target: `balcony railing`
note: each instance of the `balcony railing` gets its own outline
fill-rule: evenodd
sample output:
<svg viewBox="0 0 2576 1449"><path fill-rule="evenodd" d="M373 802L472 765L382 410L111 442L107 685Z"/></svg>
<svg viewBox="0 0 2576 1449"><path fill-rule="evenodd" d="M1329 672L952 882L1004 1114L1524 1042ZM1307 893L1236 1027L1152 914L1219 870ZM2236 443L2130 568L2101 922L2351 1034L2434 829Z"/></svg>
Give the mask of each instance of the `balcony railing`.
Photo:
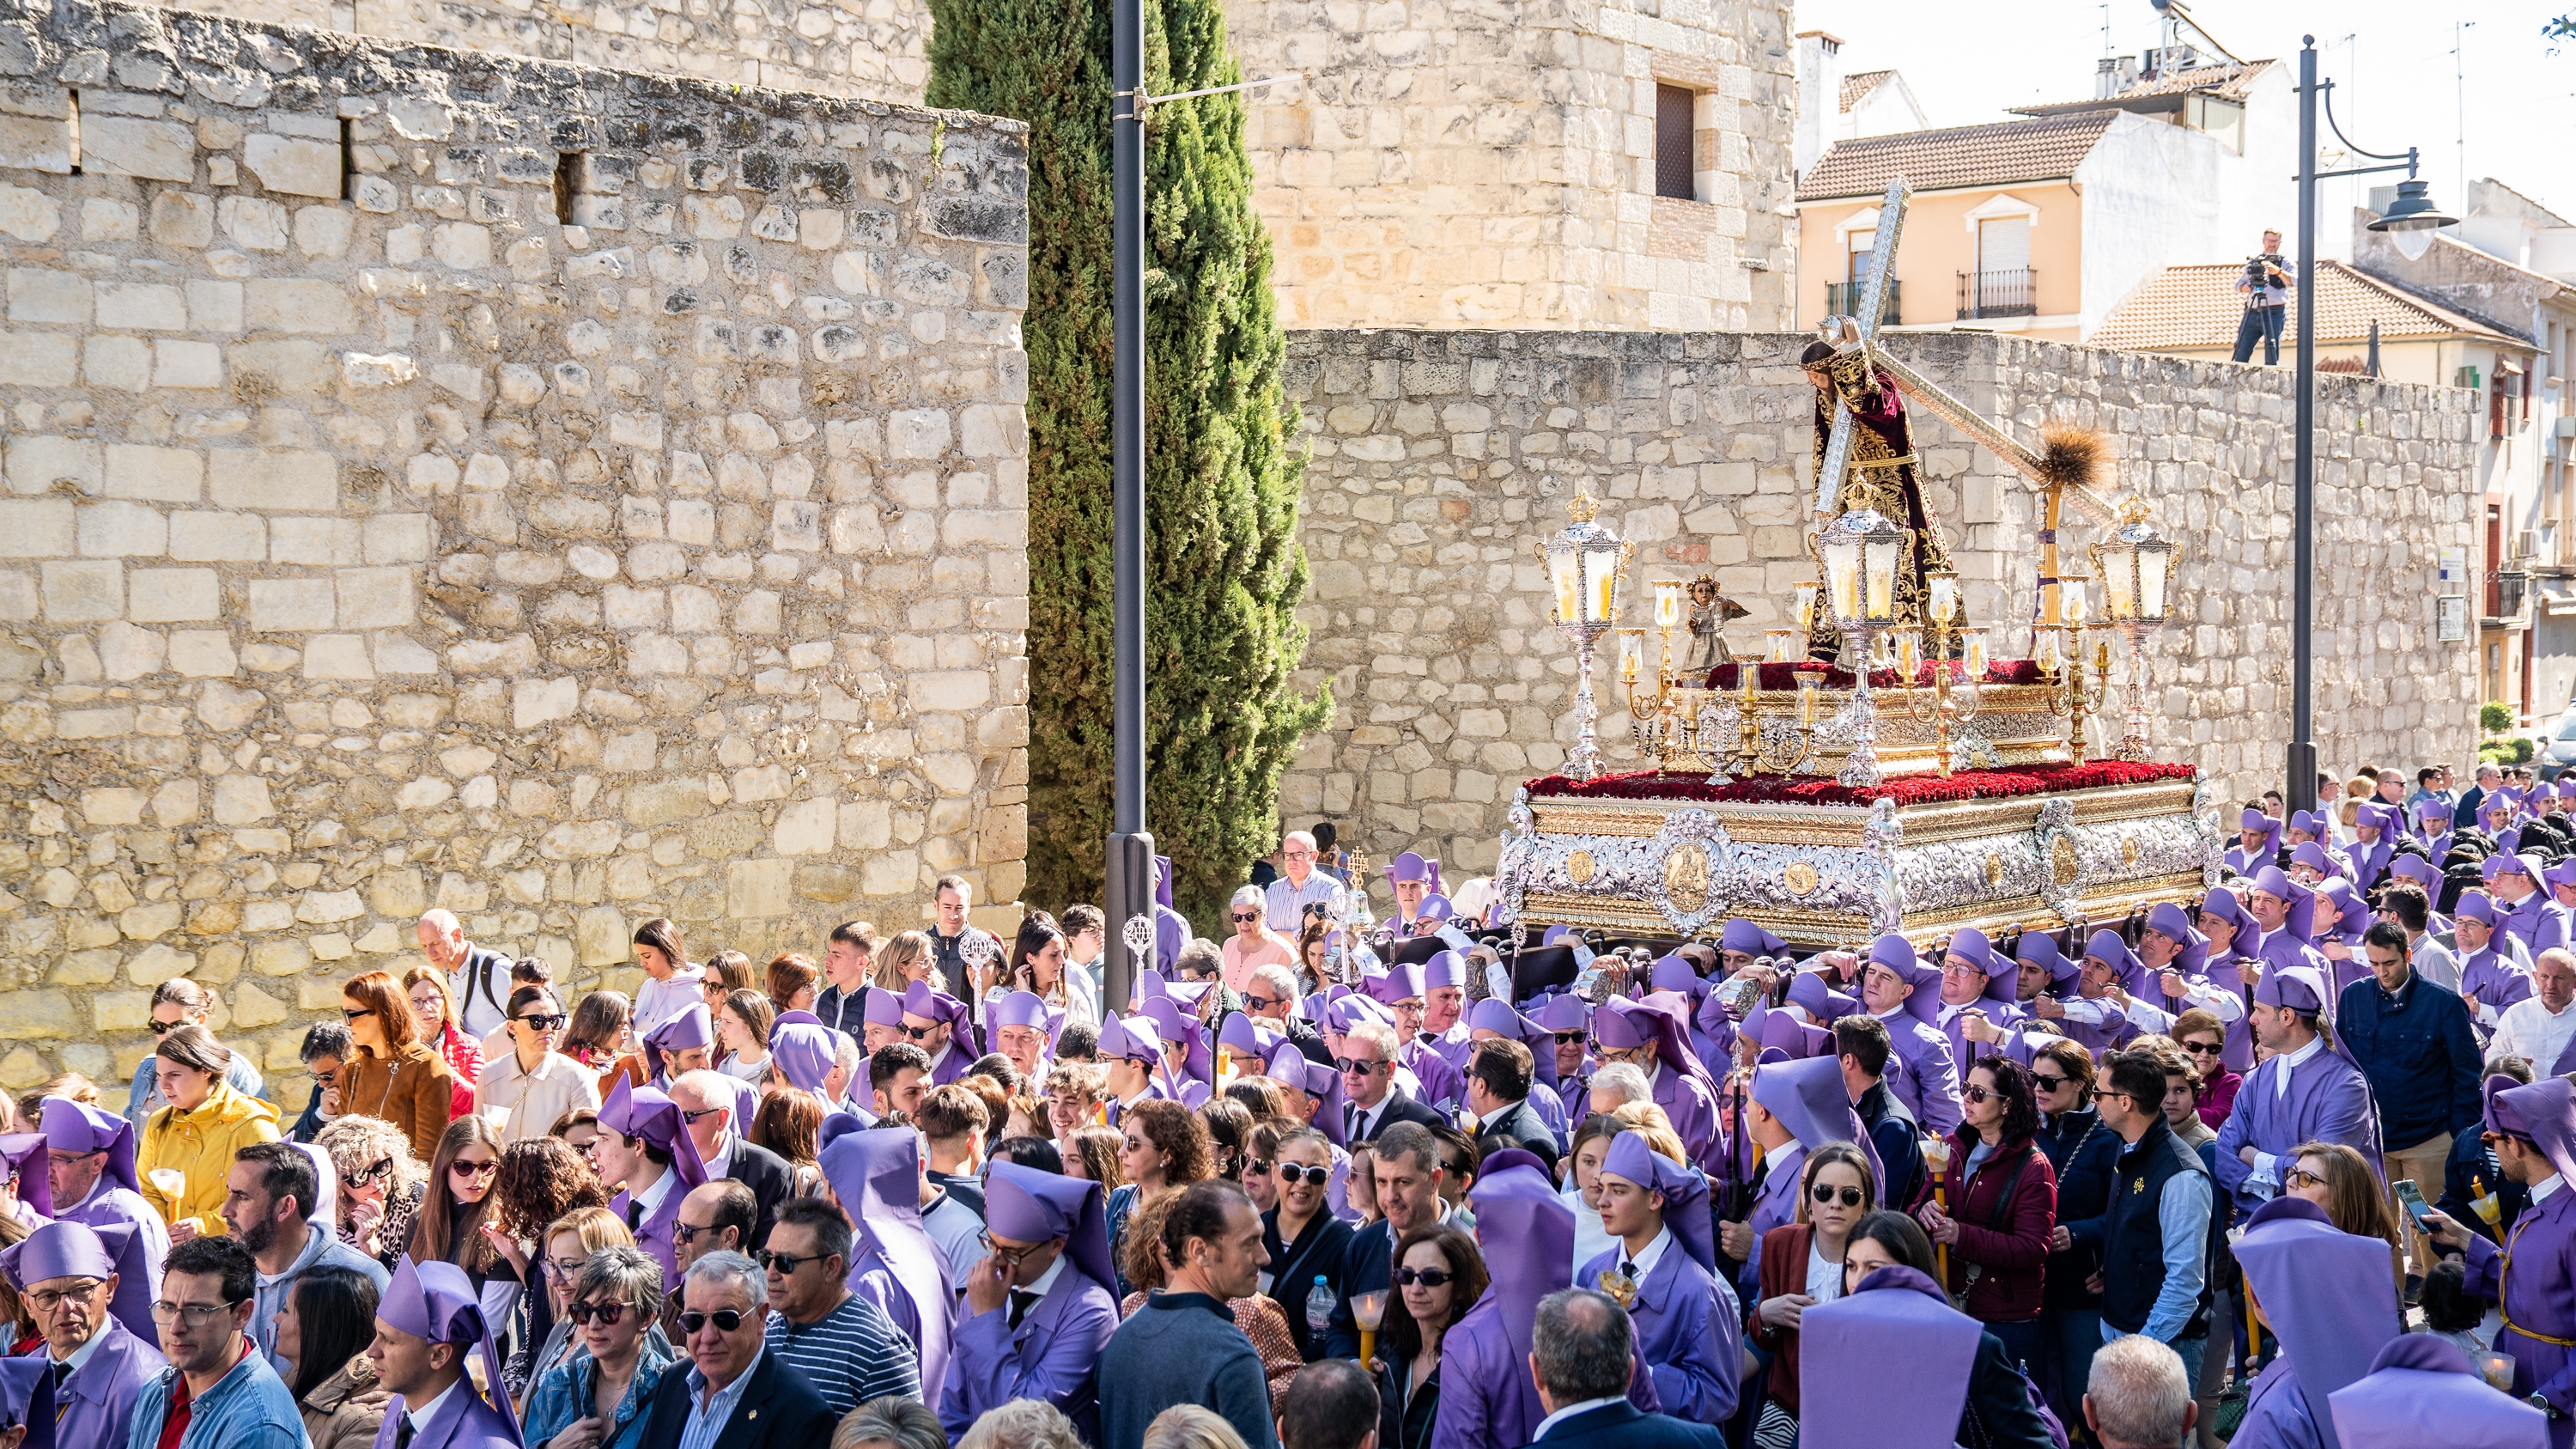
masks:
<svg viewBox="0 0 2576 1449"><path fill-rule="evenodd" d="M2498 620L2516 620L2522 617L2525 606L2527 575L2519 569L2495 571L2487 576L2487 618Z"/></svg>
<svg viewBox="0 0 2576 1449"><path fill-rule="evenodd" d="M1958 320L2037 316L2035 268L2016 268L2003 270L1958 273Z"/></svg>
<svg viewBox="0 0 2576 1449"><path fill-rule="evenodd" d="M1833 316L1856 315L1866 286L1860 283L1827 283L1827 314ZM1901 308L1901 282L1890 280L1882 318L1882 325L1894 326L1900 324Z"/></svg>

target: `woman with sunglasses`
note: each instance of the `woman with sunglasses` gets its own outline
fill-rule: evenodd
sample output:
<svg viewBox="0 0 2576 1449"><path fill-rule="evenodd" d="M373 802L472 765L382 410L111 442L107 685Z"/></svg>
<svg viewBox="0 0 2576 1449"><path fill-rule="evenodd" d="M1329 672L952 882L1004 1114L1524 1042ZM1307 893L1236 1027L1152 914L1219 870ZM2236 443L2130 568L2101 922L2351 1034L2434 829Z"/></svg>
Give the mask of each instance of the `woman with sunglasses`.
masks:
<svg viewBox="0 0 2576 1449"><path fill-rule="evenodd" d="M1274 1185L1276 1206L1261 1213L1269 1261L1262 1273L1266 1291L1286 1308L1291 1338L1304 1361L1315 1362L1324 1355L1324 1335L1307 1313L1309 1295L1319 1283L1331 1289L1341 1282L1345 1257L1353 1235L1351 1227L1328 1208L1325 1191L1332 1173L1331 1144L1322 1132L1305 1126L1280 1134L1269 1158L1255 1158L1245 1165L1245 1179L1268 1178Z"/></svg>
<svg viewBox="0 0 2576 1449"><path fill-rule="evenodd" d="M522 1385L517 1406L523 1417L533 1400L533 1389L541 1385L546 1375L584 1352L578 1327L567 1314L580 1272L591 1254L604 1248L635 1244L621 1217L604 1207L581 1207L566 1213L544 1229L535 1262L547 1289L541 1297L552 1323L539 1342L534 1334L504 1366L504 1379ZM668 1352L668 1343L657 1326L649 1332Z"/></svg>
<svg viewBox="0 0 2576 1449"><path fill-rule="evenodd" d="M665 1302L660 1264L631 1244L602 1247L580 1264L566 1310L584 1351L545 1373L530 1398L522 1438L529 1449L634 1449L643 1443L651 1420L650 1410L663 1375L677 1360L655 1325Z"/></svg>
<svg viewBox="0 0 2576 1449"><path fill-rule="evenodd" d="M578 1110L596 1111L601 1102L594 1072L556 1050L569 1020L550 986L525 984L510 993L505 1028L513 1050L486 1062L475 1091L482 1114L496 1126L503 1144L541 1139L568 1113Z"/></svg>
<svg viewBox="0 0 2576 1449"><path fill-rule="evenodd" d="M1266 897L1260 888L1248 885L1238 889L1230 900L1228 911L1233 933L1223 941L1220 976L1228 988L1240 994L1251 985L1253 971L1261 965L1276 964L1296 970L1299 960L1297 948L1267 925Z"/></svg>
<svg viewBox="0 0 2576 1449"><path fill-rule="evenodd" d="M2195 1109L2200 1119L2213 1133L2225 1122L2244 1079L2241 1074L2228 1068L2223 1061L2224 1045L2228 1027L2215 1013L2195 1007L2180 1014L2169 1033L2198 1074L2198 1089Z"/></svg>
<svg viewBox="0 0 2576 1449"><path fill-rule="evenodd" d="M415 1262L444 1261L464 1269L478 1281L507 1266L482 1229L493 1208L492 1193L499 1172L502 1143L496 1130L481 1116L471 1116L452 1123L441 1136L432 1155L422 1206L407 1249Z"/></svg>
<svg viewBox="0 0 2576 1449"><path fill-rule="evenodd" d="M389 974L378 970L355 977L343 987L343 1011L355 1049L338 1076L341 1111L388 1120L408 1133L414 1157L428 1158L435 1153L453 1114L455 1077L446 1060L421 1042L410 1003Z"/></svg>
<svg viewBox="0 0 2576 1449"><path fill-rule="evenodd" d="M1962 1092L1962 1123L1950 1137L1942 1180L1947 1208L1929 1201L1915 1209L1918 1220L1934 1243L1948 1246L1946 1291L2001 1342L2010 1361L2026 1366L2037 1364L2045 1264L2056 1219L2056 1181L2046 1156L2033 1145L2040 1121L2028 1070L2007 1056L1989 1054L1974 1063Z"/></svg>
<svg viewBox="0 0 2576 1449"><path fill-rule="evenodd" d="M329 1155L338 1181L337 1229L347 1242L391 1269L403 1256L424 1195L426 1168L411 1154L407 1135L386 1121L362 1116L343 1116L324 1126L314 1143Z"/></svg>
<svg viewBox="0 0 2576 1449"><path fill-rule="evenodd" d="M1843 1296L1842 1271L1852 1230L1876 1205L1874 1185L1867 1159L1850 1143L1827 1143L1811 1151L1806 1159L1793 1221L1769 1230L1764 1236L1756 1306L1747 1336L1749 1344L1768 1357L1767 1401L1760 1412L1756 1444L1795 1443L1800 1383L1799 1329L1804 1308Z"/></svg>
<svg viewBox="0 0 2576 1449"><path fill-rule="evenodd" d="M452 1089L451 1115L461 1116L474 1108L474 1085L479 1079L486 1059L483 1043L462 1029L457 1017L446 971L424 963L408 969L402 979L403 990L413 1009L420 1041L447 1061L456 1083Z"/></svg>
<svg viewBox="0 0 2576 1449"><path fill-rule="evenodd" d="M1423 1449L1430 1442L1438 1411L1441 1350L1446 1331L1483 1297L1490 1279L1475 1239L1455 1227L1433 1222L1413 1229L1397 1244L1393 1295L1384 1315L1377 1371L1380 1409L1379 1449Z"/></svg>

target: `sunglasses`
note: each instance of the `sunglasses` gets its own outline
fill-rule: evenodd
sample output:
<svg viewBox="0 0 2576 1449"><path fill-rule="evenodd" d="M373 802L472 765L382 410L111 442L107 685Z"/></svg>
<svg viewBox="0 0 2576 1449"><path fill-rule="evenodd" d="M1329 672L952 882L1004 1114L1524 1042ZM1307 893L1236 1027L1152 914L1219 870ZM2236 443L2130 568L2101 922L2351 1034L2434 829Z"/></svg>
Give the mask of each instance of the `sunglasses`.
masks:
<svg viewBox="0 0 2576 1449"><path fill-rule="evenodd" d="M1971 1085L1959 1089L1963 1100L1970 1103L1981 1104L1998 1098L1999 1094L1982 1087Z"/></svg>
<svg viewBox="0 0 2576 1449"><path fill-rule="evenodd" d="M1254 995L1247 995L1244 999L1247 1007L1256 1013L1264 1012L1284 1004L1281 1000Z"/></svg>
<svg viewBox="0 0 2576 1449"><path fill-rule="evenodd" d="M2216 1043L2203 1044L2186 1042L2182 1047L2188 1054L2217 1056L2223 1051L2223 1045Z"/></svg>
<svg viewBox="0 0 2576 1449"><path fill-rule="evenodd" d="M149 1024L152 1034L158 1038L186 1023L182 1022L165 1022L153 1019Z"/></svg>
<svg viewBox="0 0 2576 1449"><path fill-rule="evenodd" d="M1263 1176L1270 1175L1276 1169L1276 1164L1273 1160L1253 1158L1246 1161L1245 1170L1248 1175Z"/></svg>
<svg viewBox="0 0 2576 1449"><path fill-rule="evenodd" d="M497 1161L483 1162L473 1162L459 1159L451 1162L449 1170L452 1175L462 1177L480 1177L496 1175L499 1167Z"/></svg>
<svg viewBox="0 0 2576 1449"><path fill-rule="evenodd" d="M348 1176L347 1183L353 1187L363 1187L381 1179L388 1178L395 1170L395 1160L387 1156L368 1167Z"/></svg>
<svg viewBox="0 0 2576 1449"><path fill-rule="evenodd" d="M585 1326L595 1320L604 1326L613 1326L620 1322L629 1305L618 1303L594 1304L577 1300L566 1307L565 1316L578 1326Z"/></svg>
<svg viewBox="0 0 2576 1449"><path fill-rule="evenodd" d="M345 1019L352 1022L375 1014L372 1008L351 1009L343 1007L343 1014Z"/></svg>
<svg viewBox="0 0 2576 1449"><path fill-rule="evenodd" d="M1449 1270L1436 1268L1420 1269L1407 1266L1398 1269L1394 1275L1396 1283L1402 1287L1421 1286L1434 1289L1447 1285L1457 1276Z"/></svg>
<svg viewBox="0 0 2576 1449"><path fill-rule="evenodd" d="M704 1117L727 1109L723 1107L715 1107L693 1111L682 1110L681 1114L684 1124L693 1125L698 1120Z"/></svg>
<svg viewBox="0 0 2576 1449"><path fill-rule="evenodd" d="M1555 1032L1551 1034L1555 1044L1560 1047L1582 1043L1589 1033L1581 1030Z"/></svg>
<svg viewBox="0 0 2576 1449"><path fill-rule="evenodd" d="M1330 1173L1328 1168L1320 1166L1303 1166L1296 1164L1281 1164L1276 1167L1276 1174L1281 1184L1294 1187L1310 1180L1318 1186L1324 1185L1329 1179Z"/></svg>
<svg viewBox="0 0 2576 1449"><path fill-rule="evenodd" d="M685 1335L693 1336L711 1321L720 1333L730 1334L738 1331L743 1325L746 1315L744 1311L729 1308L710 1313L691 1311L680 1314L677 1320Z"/></svg>
<svg viewBox="0 0 2576 1449"><path fill-rule="evenodd" d="M718 1225L710 1224L702 1225L690 1224L684 1221L674 1221L670 1230L675 1243L684 1246L692 1244L698 1234L718 1230Z"/></svg>
<svg viewBox="0 0 2576 1449"><path fill-rule="evenodd" d="M2052 1093L2065 1087L2072 1079L2063 1075L2032 1073L2032 1081L2039 1092Z"/></svg>
<svg viewBox="0 0 2576 1449"><path fill-rule="evenodd" d="M561 1029L569 1020L569 1015L565 1013L531 1014L515 1018L520 1022L526 1024L539 1031L548 1031Z"/></svg>
<svg viewBox="0 0 2576 1449"><path fill-rule="evenodd" d="M1252 922L1261 918L1258 912L1251 913L1233 913L1230 919L1237 924Z"/></svg>
<svg viewBox="0 0 2576 1449"><path fill-rule="evenodd" d="M1847 1186L1837 1188L1830 1185L1818 1184L1811 1191L1812 1200L1819 1205L1831 1204L1839 1198L1841 1205L1847 1208L1858 1208L1866 1199L1866 1194L1862 1188Z"/></svg>
<svg viewBox="0 0 2576 1449"><path fill-rule="evenodd" d="M2322 1176L2304 1169L2294 1167L2284 1174L2284 1185L2293 1188L2304 1186L2315 1187L2325 1187L2326 1179Z"/></svg>
<svg viewBox="0 0 2576 1449"><path fill-rule="evenodd" d="M939 1025L916 1028L907 1025L901 1028L904 1035L913 1041L917 1042L929 1040L948 1030L945 1026Z"/></svg>
<svg viewBox="0 0 2576 1449"><path fill-rule="evenodd" d="M823 1262L827 1255L812 1254L796 1255L761 1249L751 1255L762 1267L775 1271L783 1276L792 1276L803 1264Z"/></svg>
<svg viewBox="0 0 2576 1449"><path fill-rule="evenodd" d="M1366 1076L1375 1073L1388 1064L1380 1061L1337 1057L1334 1062L1335 1068L1341 1072Z"/></svg>

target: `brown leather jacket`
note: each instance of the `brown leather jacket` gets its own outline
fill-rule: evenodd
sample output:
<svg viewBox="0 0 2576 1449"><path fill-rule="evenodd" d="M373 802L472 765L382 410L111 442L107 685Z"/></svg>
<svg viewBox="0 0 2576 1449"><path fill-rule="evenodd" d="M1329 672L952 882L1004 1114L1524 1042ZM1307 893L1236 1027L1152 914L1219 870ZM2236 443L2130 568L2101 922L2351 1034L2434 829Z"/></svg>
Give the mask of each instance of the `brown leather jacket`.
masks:
<svg viewBox="0 0 2576 1449"><path fill-rule="evenodd" d="M312 1449L372 1449L392 1394L379 1384L371 1361L360 1354L307 1395L298 1406Z"/></svg>
<svg viewBox="0 0 2576 1449"><path fill-rule="evenodd" d="M410 1137L414 1155L424 1164L433 1160L439 1140L451 1120L454 1077L444 1057L416 1042L404 1045L390 1061L360 1047L346 1062L339 1080L342 1114L371 1116L391 1123Z"/></svg>

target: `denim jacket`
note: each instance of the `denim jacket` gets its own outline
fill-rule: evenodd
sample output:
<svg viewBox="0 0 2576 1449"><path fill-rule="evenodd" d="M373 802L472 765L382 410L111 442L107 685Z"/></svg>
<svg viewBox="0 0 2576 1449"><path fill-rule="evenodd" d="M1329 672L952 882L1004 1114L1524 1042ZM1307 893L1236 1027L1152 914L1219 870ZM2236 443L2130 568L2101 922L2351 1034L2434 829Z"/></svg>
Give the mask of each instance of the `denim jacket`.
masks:
<svg viewBox="0 0 2576 1449"><path fill-rule="evenodd" d="M208 1392L196 1399L177 1449L309 1449L310 1440L291 1392L248 1339L240 1362ZM165 1424L179 1371L168 1367L143 1385L129 1427L125 1449L156 1449Z"/></svg>
<svg viewBox="0 0 2576 1449"><path fill-rule="evenodd" d="M596 1383L596 1361L584 1350L577 1350L573 1358L546 1373L530 1398L524 1418L523 1442L537 1449L574 1422L593 1415ZM617 1407L614 1423L605 1427L598 1449L637 1449L644 1439L653 1398L662 1375L674 1361L648 1336L640 1345L636 1371Z"/></svg>

